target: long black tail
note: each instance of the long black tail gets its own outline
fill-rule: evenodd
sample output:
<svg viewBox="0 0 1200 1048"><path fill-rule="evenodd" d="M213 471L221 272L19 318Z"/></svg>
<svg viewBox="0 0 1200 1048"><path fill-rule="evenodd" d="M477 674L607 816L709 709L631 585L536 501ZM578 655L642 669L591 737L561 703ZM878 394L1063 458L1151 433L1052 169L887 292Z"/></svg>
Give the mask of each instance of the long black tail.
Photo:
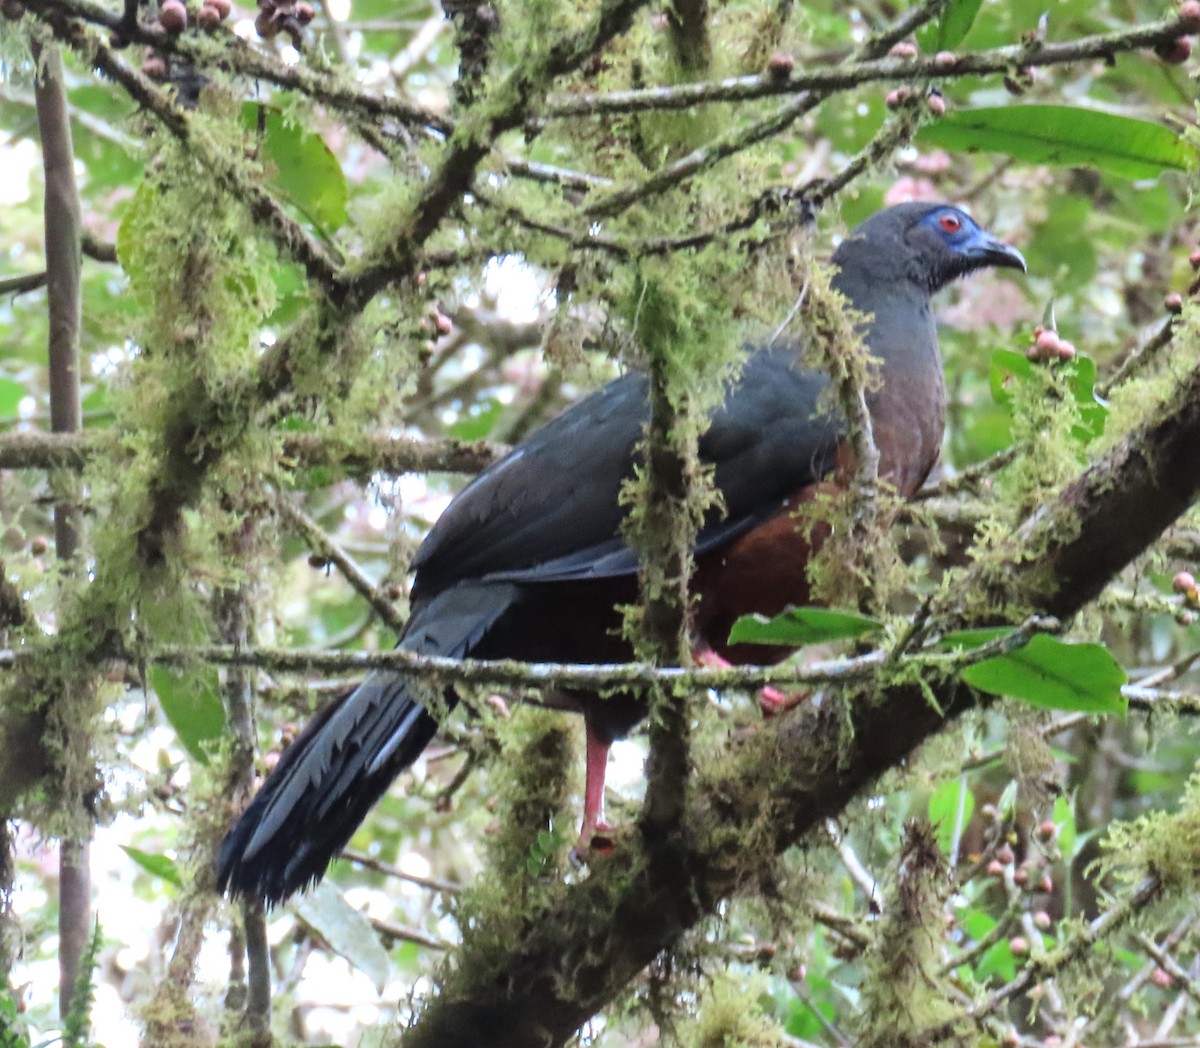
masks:
<svg viewBox="0 0 1200 1048"><path fill-rule="evenodd" d="M398 774L416 760L437 730L437 722L411 694L409 682L391 671L375 671L348 696L324 709L295 740L222 843L217 863L219 890L277 903L318 880ZM415 613L399 646L417 653L464 657L520 594L513 585L462 586L439 595ZM451 709L457 699L448 691L446 700Z"/></svg>

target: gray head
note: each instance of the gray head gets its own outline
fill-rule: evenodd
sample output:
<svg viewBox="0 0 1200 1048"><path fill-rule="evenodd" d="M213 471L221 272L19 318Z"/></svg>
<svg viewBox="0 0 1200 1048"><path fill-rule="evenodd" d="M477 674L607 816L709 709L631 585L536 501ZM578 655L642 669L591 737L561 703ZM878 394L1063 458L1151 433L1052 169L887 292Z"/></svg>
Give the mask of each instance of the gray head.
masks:
<svg viewBox="0 0 1200 1048"><path fill-rule="evenodd" d="M938 291L957 278L986 267L1006 267L1026 271L1025 261L1020 252L979 227L969 215L955 207L943 203L913 202L892 206L877 213L859 225L834 252L833 259L850 282L907 282L927 295Z"/></svg>

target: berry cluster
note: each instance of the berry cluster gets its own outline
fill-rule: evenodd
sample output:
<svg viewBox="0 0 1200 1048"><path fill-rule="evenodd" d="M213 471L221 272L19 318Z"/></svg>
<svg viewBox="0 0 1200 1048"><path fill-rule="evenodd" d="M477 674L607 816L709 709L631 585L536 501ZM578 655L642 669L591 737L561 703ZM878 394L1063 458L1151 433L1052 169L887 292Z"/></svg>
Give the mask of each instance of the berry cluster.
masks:
<svg viewBox="0 0 1200 1048"><path fill-rule="evenodd" d="M270 39L282 32L287 34L297 49L301 48L303 29L313 20L314 12L312 5L304 0L260 0L259 12L255 19L255 27L261 38Z"/></svg>
<svg viewBox="0 0 1200 1048"><path fill-rule="evenodd" d="M1176 65L1184 63L1191 55L1193 46L1189 35L1200 32L1200 0L1183 0L1178 9L1180 34L1172 39L1155 47L1155 53L1164 63Z"/></svg>
<svg viewBox="0 0 1200 1048"><path fill-rule="evenodd" d="M1076 356L1076 349L1072 343L1060 337L1055 330L1038 325L1033 330L1034 341L1026 351L1026 355L1029 360L1036 362L1047 362L1059 360L1070 360Z"/></svg>
<svg viewBox="0 0 1200 1048"><path fill-rule="evenodd" d="M232 7L231 0L204 0L191 17L199 28L211 29L230 16ZM166 32L174 34L182 31L190 24L189 10L181 0L164 0L159 11L159 24Z"/></svg>
<svg viewBox="0 0 1200 1048"><path fill-rule="evenodd" d="M1192 573L1187 571L1179 571L1172 580L1172 589L1182 597L1182 605L1176 613L1175 618L1180 625L1191 626L1195 620L1195 610L1200 608L1200 590Z"/></svg>

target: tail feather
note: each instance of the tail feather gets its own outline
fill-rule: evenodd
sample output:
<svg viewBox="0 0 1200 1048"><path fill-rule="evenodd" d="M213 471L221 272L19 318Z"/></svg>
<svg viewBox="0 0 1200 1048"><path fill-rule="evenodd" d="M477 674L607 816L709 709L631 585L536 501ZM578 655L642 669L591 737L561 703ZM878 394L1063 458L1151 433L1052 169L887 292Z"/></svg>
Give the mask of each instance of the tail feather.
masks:
<svg viewBox="0 0 1200 1048"><path fill-rule="evenodd" d="M408 681L392 671L374 671L350 694L321 712L286 750L277 766L222 843L217 862L219 890L276 903L318 880L398 774L416 760L437 731L438 721L413 697ZM503 585L462 588L438 596L415 617L400 646L424 654L464 656L517 597L516 587ZM452 692L445 695L449 709L457 702Z"/></svg>

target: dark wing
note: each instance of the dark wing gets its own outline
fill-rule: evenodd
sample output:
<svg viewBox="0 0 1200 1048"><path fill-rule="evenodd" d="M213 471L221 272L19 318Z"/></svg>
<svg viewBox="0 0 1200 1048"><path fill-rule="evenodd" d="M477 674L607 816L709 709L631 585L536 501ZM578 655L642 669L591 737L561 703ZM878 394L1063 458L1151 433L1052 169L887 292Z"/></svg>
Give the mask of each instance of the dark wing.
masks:
<svg viewBox="0 0 1200 1048"><path fill-rule="evenodd" d="M464 488L439 519L417 553L417 596L426 597L467 578L523 583L620 576L637 572L637 557L619 535L624 512L617 499L623 482L632 474L635 448L648 418L647 380L640 374L622 376L549 423ZM775 514L790 495L829 472L845 427L837 416L817 413L818 395L827 384L826 376L797 368L795 346L783 346L752 354L700 442L701 459L715 466L715 481L724 498L724 510L713 509L698 535L696 552L703 552L739 536Z"/></svg>

